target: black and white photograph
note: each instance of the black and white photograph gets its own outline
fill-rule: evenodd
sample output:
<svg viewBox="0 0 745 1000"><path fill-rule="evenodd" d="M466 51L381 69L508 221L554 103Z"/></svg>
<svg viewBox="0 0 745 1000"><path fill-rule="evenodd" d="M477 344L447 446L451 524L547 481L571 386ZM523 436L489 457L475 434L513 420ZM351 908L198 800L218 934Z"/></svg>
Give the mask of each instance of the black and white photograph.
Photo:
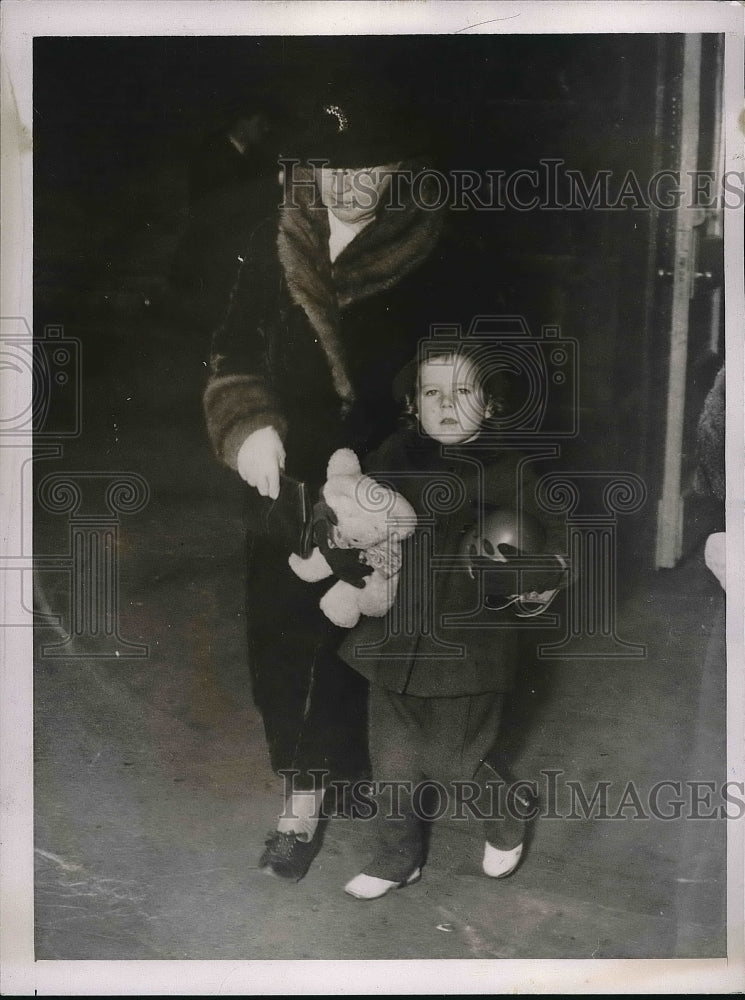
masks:
<svg viewBox="0 0 745 1000"><path fill-rule="evenodd" d="M723 3L297 2L7 2L3 4L2 376L3 590L2 992L7 995L741 992L745 987L743 956L743 403L743 7Z"/></svg>

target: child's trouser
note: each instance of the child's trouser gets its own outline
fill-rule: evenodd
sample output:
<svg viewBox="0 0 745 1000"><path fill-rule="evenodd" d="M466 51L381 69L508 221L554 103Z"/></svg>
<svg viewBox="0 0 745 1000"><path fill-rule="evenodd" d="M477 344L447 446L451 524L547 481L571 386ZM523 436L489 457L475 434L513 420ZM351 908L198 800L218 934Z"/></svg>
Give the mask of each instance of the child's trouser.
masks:
<svg viewBox="0 0 745 1000"><path fill-rule="evenodd" d="M465 822L472 816L484 817L485 838L497 848L508 851L523 841L525 820L509 807L497 774L485 762L497 739L503 698L498 692L456 697L428 698L398 694L372 683L369 700L369 747L378 806L375 857L364 873L393 881L403 881L424 861L426 820L448 815Z"/></svg>

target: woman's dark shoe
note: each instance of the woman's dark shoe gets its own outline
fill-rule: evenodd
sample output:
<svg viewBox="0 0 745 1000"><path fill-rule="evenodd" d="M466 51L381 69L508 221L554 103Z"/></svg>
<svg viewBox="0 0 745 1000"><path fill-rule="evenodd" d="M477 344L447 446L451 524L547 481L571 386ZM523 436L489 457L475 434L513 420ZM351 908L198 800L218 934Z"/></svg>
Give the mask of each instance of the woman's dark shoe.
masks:
<svg viewBox="0 0 745 1000"><path fill-rule="evenodd" d="M320 848L321 838L318 829L310 841L301 840L295 832L285 833L273 832L266 841L266 847L259 861L259 868L266 869L269 873L291 881L299 881L304 877Z"/></svg>

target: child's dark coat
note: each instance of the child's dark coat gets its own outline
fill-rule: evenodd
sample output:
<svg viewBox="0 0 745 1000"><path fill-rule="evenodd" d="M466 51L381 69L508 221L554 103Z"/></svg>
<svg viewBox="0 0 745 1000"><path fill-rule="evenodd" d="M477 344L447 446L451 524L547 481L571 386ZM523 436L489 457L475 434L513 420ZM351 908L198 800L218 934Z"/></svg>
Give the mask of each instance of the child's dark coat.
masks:
<svg viewBox="0 0 745 1000"><path fill-rule="evenodd" d="M459 555L468 527L474 524L479 505L520 509L533 515L547 528L545 552L563 554L566 549L565 520L539 509L535 495L536 478L531 460L518 451L491 443L486 435L468 444L446 447L414 430L396 432L365 462L365 471L401 492L415 508L419 519L416 533L403 543L403 567L394 606L385 618L364 618L343 643L339 655L371 682L396 692L423 697L450 697L508 690L512 686L522 625L511 610L495 611L479 608L478 583L469 573L465 559L447 559ZM520 592L557 587L560 575L556 570L533 570L522 573ZM516 572L495 569L486 575L493 591L496 584L504 593L516 593ZM448 624L446 617L473 614L468 623Z"/></svg>

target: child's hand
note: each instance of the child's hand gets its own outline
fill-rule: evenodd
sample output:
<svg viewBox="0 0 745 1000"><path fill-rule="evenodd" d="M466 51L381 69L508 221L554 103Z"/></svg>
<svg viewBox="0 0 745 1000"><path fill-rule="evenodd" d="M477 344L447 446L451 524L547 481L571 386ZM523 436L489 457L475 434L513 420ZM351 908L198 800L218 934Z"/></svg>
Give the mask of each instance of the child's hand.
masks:
<svg viewBox="0 0 745 1000"><path fill-rule="evenodd" d="M513 605L519 617L532 617L541 613L547 609L561 589L562 579L567 571L566 561L562 555L554 555L558 565L556 570L546 569L525 569L518 575L518 585L533 587L519 594L514 593L507 595L491 594L486 597L486 606L494 610L501 610ZM508 570L513 563L519 566L524 554L513 546L502 543L496 547L494 555L489 557L490 561L502 563Z"/></svg>
<svg viewBox="0 0 745 1000"><path fill-rule="evenodd" d="M527 594L520 595L515 602L514 610L516 617L526 618L535 617L544 613L551 604L559 592L559 588L538 593L534 591Z"/></svg>
<svg viewBox="0 0 745 1000"><path fill-rule="evenodd" d="M534 591L506 596L494 595L486 595L484 603L486 608L493 610L505 610L511 607L516 617L535 617L545 612L559 592L559 588L540 592Z"/></svg>
<svg viewBox="0 0 745 1000"><path fill-rule="evenodd" d="M556 594L558 590L554 589L541 592L533 591L516 596L516 603L523 603L548 604Z"/></svg>
<svg viewBox="0 0 745 1000"><path fill-rule="evenodd" d="M705 546L704 556L706 565L711 572L715 575L723 589L726 589L726 536L725 532L718 532L708 536Z"/></svg>

